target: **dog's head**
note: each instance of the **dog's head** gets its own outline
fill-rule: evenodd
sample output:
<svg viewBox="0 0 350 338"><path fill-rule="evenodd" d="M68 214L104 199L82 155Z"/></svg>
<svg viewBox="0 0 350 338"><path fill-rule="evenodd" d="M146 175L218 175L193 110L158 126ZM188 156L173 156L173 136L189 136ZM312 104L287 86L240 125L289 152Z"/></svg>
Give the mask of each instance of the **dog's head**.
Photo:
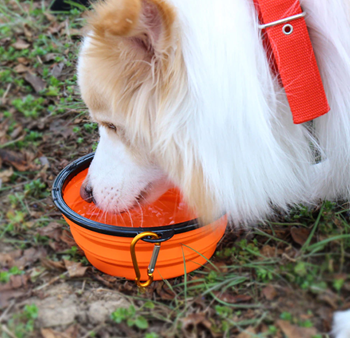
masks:
<svg viewBox="0 0 350 338"><path fill-rule="evenodd" d="M211 210L211 199L205 191L205 185L201 166L194 156L193 149L189 136L191 132L191 116L187 116L189 105L189 92L186 69L182 55L181 32L175 8L168 2L161 0L109 0L96 4L88 20L88 33L84 40L79 57L78 78L82 96L89 109L92 119L99 124L100 141L87 178L84 183L81 193L84 198L93 200L102 210L120 212L144 200L149 201L156 198L173 184L179 185L188 199L198 208L205 203L205 210Z"/></svg>
<svg viewBox="0 0 350 338"><path fill-rule="evenodd" d="M271 72L262 43L254 5L252 1L204 0L106 0L97 3L88 20L87 33L79 57L78 78L82 96L89 109L92 119L99 124L101 139L82 191L84 197L92 195L98 207L110 211L122 211L145 198L154 198L167 188L167 181L179 187L190 205L207 220L226 210L237 220L254 220L262 217L271 210L271 204L283 207L299 199L307 189L308 143L301 126L293 126L288 106L279 95L278 83Z"/></svg>

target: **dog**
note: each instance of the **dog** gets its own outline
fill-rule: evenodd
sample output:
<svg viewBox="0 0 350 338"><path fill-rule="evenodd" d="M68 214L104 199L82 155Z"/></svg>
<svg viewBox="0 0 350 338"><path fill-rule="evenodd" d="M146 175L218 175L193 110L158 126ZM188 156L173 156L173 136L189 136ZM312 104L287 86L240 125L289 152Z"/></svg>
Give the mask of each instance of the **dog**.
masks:
<svg viewBox="0 0 350 338"><path fill-rule="evenodd" d="M350 0L300 0L301 6L307 14L305 18L331 111L313 121L312 128L307 124L294 124L285 93L271 67L271 63L264 47L257 12L252 0L106 0L96 3L88 19L87 32L82 44L78 62L78 81L82 96L89 109L91 118L99 124L100 141L81 192L83 198L93 202L101 209L111 212L122 212L138 203L147 203L157 198L171 185L179 186L189 205L207 222L226 211L235 224L251 224L272 214L276 209L288 211L290 206L301 203L313 204L319 199L349 199L350 182ZM334 333L337 338L350 337L350 313L336 313ZM322 162L315 164L315 151L321 156Z"/></svg>

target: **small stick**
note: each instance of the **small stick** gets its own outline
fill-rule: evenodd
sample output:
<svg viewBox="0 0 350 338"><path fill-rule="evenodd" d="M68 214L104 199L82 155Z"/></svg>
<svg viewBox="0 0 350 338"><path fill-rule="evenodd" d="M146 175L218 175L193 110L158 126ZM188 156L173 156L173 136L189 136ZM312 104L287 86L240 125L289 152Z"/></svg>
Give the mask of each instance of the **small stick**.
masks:
<svg viewBox="0 0 350 338"><path fill-rule="evenodd" d="M7 327L6 325L1 325L2 330L8 335L12 338L17 338Z"/></svg>
<svg viewBox="0 0 350 338"><path fill-rule="evenodd" d="M12 300L10 304L2 314L0 317L0 324L2 321L13 306L15 304L15 300Z"/></svg>

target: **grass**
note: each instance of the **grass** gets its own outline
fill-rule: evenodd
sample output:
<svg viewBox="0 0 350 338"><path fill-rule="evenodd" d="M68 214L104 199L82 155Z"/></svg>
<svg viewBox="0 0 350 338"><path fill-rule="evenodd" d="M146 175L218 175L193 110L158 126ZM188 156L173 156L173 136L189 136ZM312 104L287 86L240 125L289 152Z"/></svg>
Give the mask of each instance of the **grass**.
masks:
<svg viewBox="0 0 350 338"><path fill-rule="evenodd" d="M3 85L0 89L0 150L14 157L2 161L1 173L2 181L0 192L0 248L3 253L32 249L45 248L46 256L28 263L23 267L8 267L0 257L0 289L16 278L29 277L25 290L43 290L48 293L58 283L76 286L79 281L85 286L76 291L83 298L84 292L106 288L125 297L131 305L114 309L105 323L92 328L80 318L76 320L79 336L101 337L105 334L144 337L148 338L197 336L212 337L235 337L241 332L250 332L251 337L286 337L279 320L288 322L302 330L313 329L313 338L327 337L331 318L323 315L347 304L350 288L349 278L350 218L349 205L326 202L316 208L296 207L286 216L281 215L253 229L235 229L227 232L215 255L204 267L176 279L154 283L151 289L143 293L133 284L106 276L92 268L82 277L74 278L52 266L66 260L84 265L90 265L75 244L71 242L68 227L52 204L50 190L53 180L59 171L72 160L96 149L98 138L96 124L90 122L78 90L75 66L80 40L79 32L84 22L82 7L77 6L67 13L51 14L48 9L49 1L34 1L0 0L0 80ZM0 332L2 338L38 337L41 328L38 319L40 313L36 305L31 304L30 292L17 299L14 306L7 305L0 310ZM42 90L37 90L25 77L29 71L42 81ZM55 229L66 230L65 235L43 232L50 225ZM51 268L44 264L44 258L50 260ZM61 326L58 331L62 332L67 329ZM19 42L27 47L18 48Z"/></svg>

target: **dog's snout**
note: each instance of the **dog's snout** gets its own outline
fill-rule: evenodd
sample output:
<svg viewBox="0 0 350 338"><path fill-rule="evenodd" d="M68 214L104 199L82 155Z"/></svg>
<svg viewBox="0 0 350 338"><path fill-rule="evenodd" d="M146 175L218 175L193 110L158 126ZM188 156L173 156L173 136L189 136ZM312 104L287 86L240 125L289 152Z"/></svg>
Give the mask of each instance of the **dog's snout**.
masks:
<svg viewBox="0 0 350 338"><path fill-rule="evenodd" d="M83 184L80 189L80 195L82 198L84 200L89 203L94 202L95 202L94 199L93 194L93 190L90 186Z"/></svg>

